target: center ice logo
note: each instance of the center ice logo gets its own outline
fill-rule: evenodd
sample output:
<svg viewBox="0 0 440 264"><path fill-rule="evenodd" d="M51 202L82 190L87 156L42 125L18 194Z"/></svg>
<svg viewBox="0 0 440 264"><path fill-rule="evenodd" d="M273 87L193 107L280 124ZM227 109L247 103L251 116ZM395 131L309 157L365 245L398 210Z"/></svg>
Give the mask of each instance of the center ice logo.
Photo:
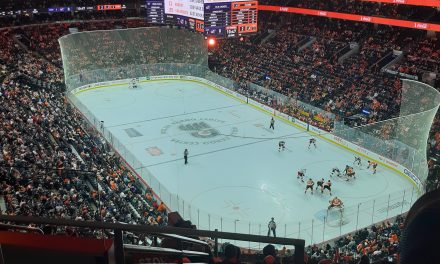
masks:
<svg viewBox="0 0 440 264"><path fill-rule="evenodd" d="M238 131L237 127L231 127L227 125L225 121L214 118L189 118L175 121L161 129L161 134L164 135L168 134L172 137L171 141L177 143L186 145L213 144L229 140L231 135L236 135Z"/></svg>
<svg viewBox="0 0 440 264"><path fill-rule="evenodd" d="M217 136L220 134L219 131L214 128L213 128L208 124L206 122L200 121L202 122L196 122L187 124L183 124L179 126L179 129L183 131L188 131L193 137L204 138L212 138Z"/></svg>

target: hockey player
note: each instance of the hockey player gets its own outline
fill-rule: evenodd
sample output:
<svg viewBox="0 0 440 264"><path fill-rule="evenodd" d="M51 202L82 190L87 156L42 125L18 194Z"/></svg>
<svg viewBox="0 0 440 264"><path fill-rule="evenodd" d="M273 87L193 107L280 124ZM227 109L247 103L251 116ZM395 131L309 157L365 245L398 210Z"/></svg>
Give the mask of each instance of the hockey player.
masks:
<svg viewBox="0 0 440 264"><path fill-rule="evenodd" d="M377 169L376 169L378 164L376 162L368 161L368 165L367 168L368 170L371 166L373 170L373 174L376 174Z"/></svg>
<svg viewBox="0 0 440 264"><path fill-rule="evenodd" d="M330 176L331 177L336 176L340 177L341 175L341 174L340 170L336 167L335 166L332 170L332 172Z"/></svg>
<svg viewBox="0 0 440 264"><path fill-rule="evenodd" d="M329 201L330 206L329 204L328 210L329 209L330 209L334 207L336 207L342 210L343 204L343 203L338 197L334 197L333 199Z"/></svg>
<svg viewBox="0 0 440 264"><path fill-rule="evenodd" d="M376 174L377 170L377 167L378 165L375 161L372 167L373 167L373 174Z"/></svg>
<svg viewBox="0 0 440 264"><path fill-rule="evenodd" d="M346 166L346 167L344 171L344 174L349 177L348 179L347 177L347 182L348 180L349 182L349 178L353 177L353 178L357 178L355 177L355 173L353 167L351 167L347 165Z"/></svg>
<svg viewBox="0 0 440 264"><path fill-rule="evenodd" d="M304 182L304 179L303 179L305 175L305 170L302 169L298 171L297 174L297 179L301 179L302 182Z"/></svg>
<svg viewBox="0 0 440 264"><path fill-rule="evenodd" d="M274 131L274 125L275 121L273 117L272 117L270 121L270 127L268 128L272 128Z"/></svg>
<svg viewBox="0 0 440 264"><path fill-rule="evenodd" d="M184 151L184 163L185 165L188 164L188 158L189 152L186 148Z"/></svg>
<svg viewBox="0 0 440 264"><path fill-rule="evenodd" d="M355 159L353 163L359 165L357 166L362 166L361 157L360 156L356 156L354 157Z"/></svg>
<svg viewBox="0 0 440 264"><path fill-rule="evenodd" d="M285 150L285 141L279 141L279 151L284 150Z"/></svg>
<svg viewBox="0 0 440 264"><path fill-rule="evenodd" d="M345 175L346 175L348 170L351 168L353 168L348 165L347 164L343 172L344 174Z"/></svg>
<svg viewBox="0 0 440 264"><path fill-rule="evenodd" d="M329 190L330 194L331 195L332 195L331 188L332 184L330 180L327 180L329 181L325 182L321 189L321 192L322 194L325 189Z"/></svg>
<svg viewBox="0 0 440 264"><path fill-rule="evenodd" d="M316 139L315 138L311 138L310 140L309 138L309 143L308 148L309 150L312 144L313 144L316 150L317 146L316 148Z"/></svg>
<svg viewBox="0 0 440 264"><path fill-rule="evenodd" d="M313 180L311 178L307 181L306 186L305 193L306 195L307 190L310 189L311 189L311 193L313 194L313 190L314 184Z"/></svg>
<svg viewBox="0 0 440 264"><path fill-rule="evenodd" d="M317 185L315 190L319 189L317 188L320 187L322 191L323 185L325 182L323 178L321 179L317 181Z"/></svg>
<svg viewBox="0 0 440 264"><path fill-rule="evenodd" d="M135 89L139 86L137 86L138 82L137 78L133 78L132 80L131 78L131 88Z"/></svg>

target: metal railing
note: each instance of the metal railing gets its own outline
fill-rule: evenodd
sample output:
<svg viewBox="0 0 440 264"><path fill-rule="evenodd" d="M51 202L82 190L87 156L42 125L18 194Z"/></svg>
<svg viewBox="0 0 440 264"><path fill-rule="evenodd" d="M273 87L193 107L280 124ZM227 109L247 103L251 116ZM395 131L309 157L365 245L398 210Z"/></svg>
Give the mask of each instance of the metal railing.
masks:
<svg viewBox="0 0 440 264"><path fill-rule="evenodd" d="M85 221L77 221L61 219L57 219L23 216L16 216L0 215L0 222L5 222L14 223L44 225L83 228L105 230L113 230L114 236L115 259L117 264L124 264L124 255L123 232L128 232L148 234L160 236L162 233L166 236L170 234L192 237L208 237L216 240L216 244L218 239L223 239L239 241L249 241L268 244L285 245L295 247L294 259L296 264L304 264L304 253L305 241L300 239L282 238L278 238L245 234L225 232L201 230L181 228L171 227L159 227L147 225L131 225L116 223L93 222ZM214 248L218 248L217 243ZM180 239L185 240L182 236Z"/></svg>

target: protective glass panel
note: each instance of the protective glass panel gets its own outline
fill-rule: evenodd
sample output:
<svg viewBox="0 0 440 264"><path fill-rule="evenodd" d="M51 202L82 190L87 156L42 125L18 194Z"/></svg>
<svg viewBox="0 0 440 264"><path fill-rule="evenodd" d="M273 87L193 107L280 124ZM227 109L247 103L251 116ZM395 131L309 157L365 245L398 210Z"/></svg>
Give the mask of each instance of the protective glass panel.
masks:
<svg viewBox="0 0 440 264"><path fill-rule="evenodd" d="M400 112L398 117L367 125L354 128L351 128L341 123L335 124L335 129L334 134L355 144L392 160L406 167L419 177L422 183L426 180L428 171L427 166L427 144L430 128L440 103L440 93L431 86L412 80L403 80L402 88Z"/></svg>
<svg viewBox="0 0 440 264"><path fill-rule="evenodd" d="M202 35L183 30L171 28L135 28L133 29L81 32L68 35L59 39L63 61L65 77L68 88L72 89L85 84L144 76L148 73L158 68L145 67L145 65L172 63L189 65L208 66L207 46Z"/></svg>

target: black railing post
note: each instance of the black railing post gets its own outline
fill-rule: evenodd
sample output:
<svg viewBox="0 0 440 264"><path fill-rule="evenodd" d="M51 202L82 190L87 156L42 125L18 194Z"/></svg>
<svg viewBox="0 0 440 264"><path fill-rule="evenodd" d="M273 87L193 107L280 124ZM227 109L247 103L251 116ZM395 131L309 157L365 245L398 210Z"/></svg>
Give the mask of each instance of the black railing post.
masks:
<svg viewBox="0 0 440 264"><path fill-rule="evenodd" d="M304 246L295 246L294 259L294 263L297 264L304 264Z"/></svg>
<svg viewBox="0 0 440 264"><path fill-rule="evenodd" d="M218 257L218 238L216 235L214 242L214 256L217 257ZM218 232L218 229L215 229L215 232Z"/></svg>
<svg viewBox="0 0 440 264"><path fill-rule="evenodd" d="M181 240L177 240L177 249L181 251L182 253L183 248L183 244ZM178 264L182 264L183 262L183 256L184 258L183 254L180 253L178 257Z"/></svg>
<svg viewBox="0 0 440 264"><path fill-rule="evenodd" d="M115 229L114 232L114 242L115 258L116 264L125 264L124 248L123 241L123 237L122 230L120 229Z"/></svg>

